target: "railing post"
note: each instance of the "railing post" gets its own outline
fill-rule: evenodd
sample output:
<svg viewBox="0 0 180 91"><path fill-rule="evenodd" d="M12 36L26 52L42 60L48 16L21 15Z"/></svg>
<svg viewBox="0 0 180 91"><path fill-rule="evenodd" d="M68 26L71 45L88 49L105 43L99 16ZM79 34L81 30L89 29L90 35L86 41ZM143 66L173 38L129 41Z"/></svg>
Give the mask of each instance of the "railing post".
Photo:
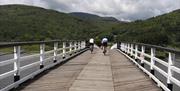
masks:
<svg viewBox="0 0 180 91"><path fill-rule="evenodd" d="M84 48L83 43L85 41L81 41L81 49L83 49Z"/></svg>
<svg viewBox="0 0 180 91"><path fill-rule="evenodd" d="M40 44L40 68L41 70L44 66L44 58L45 54L44 56L45 50L45 44Z"/></svg>
<svg viewBox="0 0 180 91"><path fill-rule="evenodd" d="M79 52L81 48L81 44L80 43L82 42L78 41L78 50Z"/></svg>
<svg viewBox="0 0 180 91"><path fill-rule="evenodd" d="M137 62L138 52L138 45L135 45L135 59Z"/></svg>
<svg viewBox="0 0 180 91"><path fill-rule="evenodd" d="M58 46L58 42L54 42L54 58L53 59L55 64L57 61L57 52Z"/></svg>
<svg viewBox="0 0 180 91"><path fill-rule="evenodd" d="M128 44L127 43L125 44L126 48L126 53L128 53Z"/></svg>
<svg viewBox="0 0 180 91"><path fill-rule="evenodd" d="M126 53L128 53L128 44L126 42Z"/></svg>
<svg viewBox="0 0 180 91"><path fill-rule="evenodd" d="M83 41L83 48L86 48L86 41Z"/></svg>
<svg viewBox="0 0 180 91"><path fill-rule="evenodd" d="M125 43L124 42L122 46L124 53L125 51Z"/></svg>
<svg viewBox="0 0 180 91"><path fill-rule="evenodd" d="M77 41L76 44L76 50L77 52L79 48L78 43L80 41Z"/></svg>
<svg viewBox="0 0 180 91"><path fill-rule="evenodd" d="M84 45L86 45L84 40L83 42L82 40L81 45L81 49L83 49L87 46Z"/></svg>
<svg viewBox="0 0 180 91"><path fill-rule="evenodd" d="M70 47L69 52L70 50L70 55L72 55L72 42L69 42Z"/></svg>
<svg viewBox="0 0 180 91"><path fill-rule="evenodd" d="M144 59L145 47L143 45L141 48L141 55L140 53L141 61L141 66L144 67Z"/></svg>
<svg viewBox="0 0 180 91"><path fill-rule="evenodd" d="M130 56L133 57L133 48L134 48L132 43L131 45L131 49Z"/></svg>
<svg viewBox="0 0 180 91"><path fill-rule="evenodd" d="M175 60L175 54L174 53L170 53L169 51L168 64L168 72L167 83L167 87L172 91L173 89L173 85L170 80L171 76L172 78L173 73L171 69L172 69L173 63Z"/></svg>
<svg viewBox="0 0 180 91"><path fill-rule="evenodd" d="M77 46L77 42L75 40L74 45L74 51L76 54Z"/></svg>
<svg viewBox="0 0 180 91"><path fill-rule="evenodd" d="M66 56L66 42L63 42L63 60Z"/></svg>
<svg viewBox="0 0 180 91"><path fill-rule="evenodd" d="M126 54L126 43L122 44L124 45L124 51Z"/></svg>
<svg viewBox="0 0 180 91"><path fill-rule="evenodd" d="M125 53L127 53L127 43L125 43Z"/></svg>
<svg viewBox="0 0 180 91"><path fill-rule="evenodd" d="M151 48L151 64L150 68L151 70L151 74L155 75L154 74L154 70L153 67L155 63L154 59L155 55L155 48Z"/></svg>
<svg viewBox="0 0 180 91"><path fill-rule="evenodd" d="M122 49L123 43L121 42L120 44L118 41L117 49L121 49L119 50L123 51L123 47Z"/></svg>
<svg viewBox="0 0 180 91"><path fill-rule="evenodd" d="M81 49L83 49L83 41L81 41Z"/></svg>
<svg viewBox="0 0 180 91"><path fill-rule="evenodd" d="M124 44L123 42L122 47L122 48L125 53L126 47L125 42Z"/></svg>
<svg viewBox="0 0 180 91"><path fill-rule="evenodd" d="M127 46L128 44L127 48L128 52L129 55L130 51L130 44L128 42Z"/></svg>
<svg viewBox="0 0 180 91"><path fill-rule="evenodd" d="M86 42L84 40L83 43L84 48L86 48Z"/></svg>
<svg viewBox="0 0 180 91"><path fill-rule="evenodd" d="M121 50L121 43L119 42L115 42L117 43L117 47L116 45L117 49L119 49Z"/></svg>
<svg viewBox="0 0 180 91"><path fill-rule="evenodd" d="M14 78L14 82L18 81L19 79L20 81L20 46L14 46L14 60L15 58L14 65L14 71L15 69Z"/></svg>
<svg viewBox="0 0 180 91"><path fill-rule="evenodd" d="M81 47L81 41L79 41L79 48L80 46L79 50L81 50L82 45Z"/></svg>
<svg viewBox="0 0 180 91"><path fill-rule="evenodd" d="M122 52L122 48L121 50L122 46L121 48L122 45L122 42L117 42L117 49L120 49Z"/></svg>

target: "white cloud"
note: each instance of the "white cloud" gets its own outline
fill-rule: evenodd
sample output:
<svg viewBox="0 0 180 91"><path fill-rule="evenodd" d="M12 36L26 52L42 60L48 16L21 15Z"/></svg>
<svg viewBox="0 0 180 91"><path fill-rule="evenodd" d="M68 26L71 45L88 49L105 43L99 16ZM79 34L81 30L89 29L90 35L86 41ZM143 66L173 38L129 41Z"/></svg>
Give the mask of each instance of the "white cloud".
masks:
<svg viewBox="0 0 180 91"><path fill-rule="evenodd" d="M120 20L127 20L127 21L131 20L144 19L155 16L165 13L169 12L176 9L180 9L180 0L0 0L0 4L2 5L7 4L24 4L38 6L42 7L47 8L58 10L64 12L86 12L96 14L103 16L113 16L119 19Z"/></svg>
<svg viewBox="0 0 180 91"><path fill-rule="evenodd" d="M0 0L0 5L13 4L22 4L29 5L42 7L46 8L50 8L47 6L50 5L43 0Z"/></svg>

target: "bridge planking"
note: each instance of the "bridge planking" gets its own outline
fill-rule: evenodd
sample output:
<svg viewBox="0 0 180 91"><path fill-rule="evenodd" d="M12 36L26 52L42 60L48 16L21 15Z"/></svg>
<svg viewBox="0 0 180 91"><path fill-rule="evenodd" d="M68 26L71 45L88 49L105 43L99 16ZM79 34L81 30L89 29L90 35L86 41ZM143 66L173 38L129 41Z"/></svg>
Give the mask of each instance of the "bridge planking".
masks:
<svg viewBox="0 0 180 91"><path fill-rule="evenodd" d="M92 55L87 52L86 52L82 54L82 55L75 58L71 60L63 65L50 70L44 72L44 74L36 79L31 81L29 81L24 84L22 84L19 88L12 90L15 91L68 91L68 90L74 81L77 77L78 75L84 67L89 61L93 55Z"/></svg>
<svg viewBox="0 0 180 91"><path fill-rule="evenodd" d="M27 83L23 84L17 89L14 91L20 91L18 90L25 91L161 91L161 89L155 85L155 83L148 77L142 72L131 62L125 57L121 54L115 50L111 50L106 56L103 56L102 51L103 50L98 49L97 48L93 54L92 54L88 51L77 57L71 60L65 64L52 70L50 70L44 73L47 73L37 79Z"/></svg>
<svg viewBox="0 0 180 91"><path fill-rule="evenodd" d="M109 55L105 56L103 55L101 50L99 50L96 52L96 56L95 54L90 61L81 72L69 90L70 91L114 91L113 80L110 61L110 57Z"/></svg>
<svg viewBox="0 0 180 91"><path fill-rule="evenodd" d="M146 75L129 60L124 56L118 52L114 50L112 52L111 50L110 56L112 71L113 75L114 87L115 91L163 91L158 87L157 86L147 75Z"/></svg>

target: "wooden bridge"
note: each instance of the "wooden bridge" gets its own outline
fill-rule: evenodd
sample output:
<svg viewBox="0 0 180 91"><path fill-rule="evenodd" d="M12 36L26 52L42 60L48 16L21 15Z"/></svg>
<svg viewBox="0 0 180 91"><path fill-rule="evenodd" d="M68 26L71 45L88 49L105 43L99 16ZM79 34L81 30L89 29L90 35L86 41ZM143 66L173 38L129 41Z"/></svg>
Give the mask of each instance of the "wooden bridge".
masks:
<svg viewBox="0 0 180 91"><path fill-rule="evenodd" d="M180 91L179 86L180 82L178 76L177 78L172 75L173 71L180 74L180 69L176 66L169 63L169 61L175 61L174 58L174 54L179 54L179 51L169 49L165 49L160 47L154 46L150 46L143 44L118 43L117 48L119 49L109 49L107 54L103 55L101 48L96 48L92 54L87 49L84 41L51 41L49 42L41 42L21 43L17 43L1 44L0 47L14 47L14 59L9 59L5 61L0 61L0 66L4 67L11 64L14 64L14 70L6 72L0 74L0 86L1 91L5 91L9 90L16 91L159 91L163 90L168 91ZM36 54L25 56L21 56L21 51L20 46L25 45L32 45L34 44L40 44L40 54ZM155 57L155 49L159 49L157 48L165 50L169 52L169 59L170 60L166 62L160 59ZM45 51L45 44L54 42L54 49L49 51ZM35 57L39 57L39 61L34 61L31 63L21 63L25 60L22 59L28 59L35 60ZM167 64L167 72L157 65L156 61L165 65ZM160 74L164 75L168 78L165 81L157 75L156 76L156 71L160 71ZM145 47L150 47L150 55L145 51ZM6 78L14 76L13 82ZM36 69L31 71L24 76L28 69ZM57 47L59 42L63 43L62 44L62 48ZM150 61L147 61L146 57L150 57ZM138 46L142 47L141 52L138 47ZM36 68L36 67L40 67L40 69ZM1 83L7 83L4 85Z"/></svg>

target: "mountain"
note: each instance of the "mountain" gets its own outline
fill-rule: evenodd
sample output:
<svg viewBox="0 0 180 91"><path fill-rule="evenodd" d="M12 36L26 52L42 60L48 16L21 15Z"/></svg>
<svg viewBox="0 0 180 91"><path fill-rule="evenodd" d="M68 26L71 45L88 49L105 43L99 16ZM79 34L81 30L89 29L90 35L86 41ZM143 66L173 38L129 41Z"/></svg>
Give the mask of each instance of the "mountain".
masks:
<svg viewBox="0 0 180 91"><path fill-rule="evenodd" d="M50 10L42 8L30 6L20 5L2 5L4 6L0 6L0 41L24 41L43 40L63 39L87 39L87 38L96 36L101 30L89 22L78 18L76 18L68 14L59 12L58 11Z"/></svg>
<svg viewBox="0 0 180 91"><path fill-rule="evenodd" d="M112 41L118 40L120 41L133 42L137 42L151 44L163 46L167 46L176 47L180 48L180 9L162 15L150 18L146 20L138 20L131 22L118 22L118 23L106 21L102 18L104 17L98 17L100 16L84 13L79 12L81 13L75 12L77 13L71 13L71 15L78 17L81 19L93 22L94 25L98 26L98 29L102 29L103 31L97 37L100 39L105 36L109 38Z"/></svg>
<svg viewBox="0 0 180 91"><path fill-rule="evenodd" d="M97 15L87 13L79 12L71 12L73 13L68 13L71 15L84 20L93 21L105 21L118 22L118 20L116 18L112 17L101 17Z"/></svg>
<svg viewBox="0 0 180 91"><path fill-rule="evenodd" d="M37 7L20 5L5 5L0 7L0 41L25 41L42 40L65 39L88 39L91 37L95 38L96 42L100 42L103 37L107 37L111 41L120 40L118 41L138 42L166 46L176 47L180 48L180 10L176 10L172 12L145 20L139 20L131 22L120 22L116 19L111 17L102 17L95 15L84 13L63 13L56 11Z"/></svg>
<svg viewBox="0 0 180 91"><path fill-rule="evenodd" d="M175 10L175 11L162 15L145 20L139 20L129 23L124 24L120 24L114 29L117 30L112 32L116 32L117 36L118 34L118 39L121 41L138 42L152 44L158 45L165 46L179 47L180 49L180 10Z"/></svg>

